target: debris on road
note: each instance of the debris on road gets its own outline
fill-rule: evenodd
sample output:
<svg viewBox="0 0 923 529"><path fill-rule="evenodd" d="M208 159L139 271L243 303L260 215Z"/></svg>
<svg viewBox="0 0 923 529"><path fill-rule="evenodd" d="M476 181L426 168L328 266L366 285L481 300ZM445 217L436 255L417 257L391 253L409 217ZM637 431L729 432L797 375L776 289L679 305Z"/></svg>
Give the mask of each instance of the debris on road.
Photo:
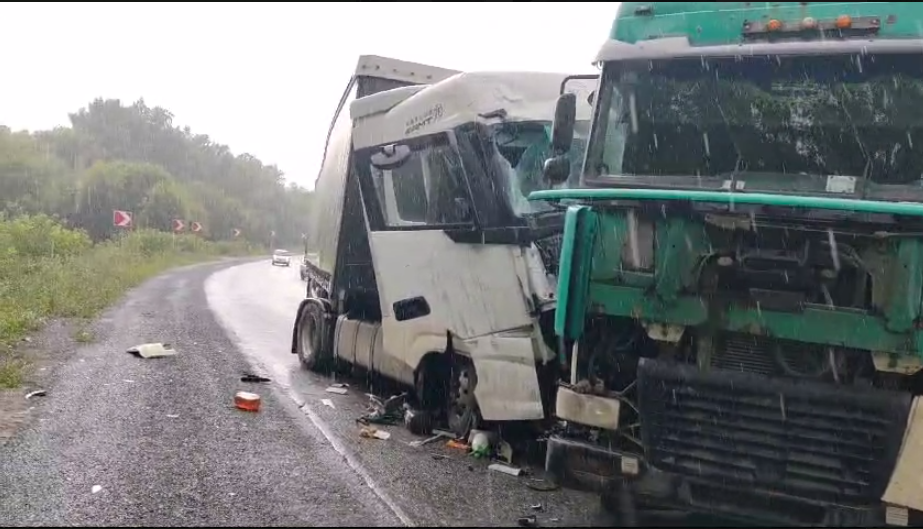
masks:
<svg viewBox="0 0 923 529"><path fill-rule="evenodd" d="M91 490L92 495L93 494L96 494L102 491L102 486L98 485L94 485Z"/></svg>
<svg viewBox="0 0 923 529"><path fill-rule="evenodd" d="M178 353L170 344L156 343L148 343L144 344L138 345L127 350L128 353L144 359L158 358L170 356L174 356Z"/></svg>
<svg viewBox="0 0 923 529"><path fill-rule="evenodd" d="M166 417L170 419L176 419L180 417L179 415L173 414L167 414Z"/></svg>
<svg viewBox="0 0 923 529"><path fill-rule="evenodd" d="M365 426L360 431L360 437L372 439L386 440L390 439L390 433L385 431L379 430L375 428L370 426Z"/></svg>
<svg viewBox="0 0 923 529"><path fill-rule="evenodd" d="M258 412L261 404L260 396L254 393L240 391L235 395L234 400L235 407L243 411L254 412Z"/></svg>
<svg viewBox="0 0 923 529"><path fill-rule="evenodd" d="M447 447L450 448L462 450L466 451L470 450L470 446L463 442L454 439L450 439L446 444Z"/></svg>
<svg viewBox="0 0 923 529"><path fill-rule="evenodd" d="M435 432L433 436L423 440L418 440L410 442L410 446L415 447L420 447L429 444L443 438L453 439L454 435L444 432L439 431Z"/></svg>
<svg viewBox="0 0 923 529"><path fill-rule="evenodd" d="M329 399L322 399L321 401L323 405L324 405L333 409L336 409L334 403Z"/></svg>
<svg viewBox="0 0 923 529"><path fill-rule="evenodd" d="M257 375L251 374L246 374L241 377L241 382L250 383L266 383L271 382L271 379Z"/></svg>
<svg viewBox="0 0 923 529"><path fill-rule="evenodd" d="M494 471L518 477L523 473L522 469L498 463L495 463L488 466L488 470Z"/></svg>
<svg viewBox="0 0 923 529"><path fill-rule="evenodd" d="M492 440L492 432L477 430L471 430L469 437L469 442L473 456L478 458L491 456Z"/></svg>
<svg viewBox="0 0 923 529"><path fill-rule="evenodd" d="M348 390L344 387L342 387L338 385L334 385L326 388L325 392L332 393L342 395L348 394Z"/></svg>
<svg viewBox="0 0 923 529"><path fill-rule="evenodd" d="M47 396L47 392L44 390L38 390L30 392L26 396L25 394L25 399L28 400L34 397L42 397Z"/></svg>
<svg viewBox="0 0 923 529"><path fill-rule="evenodd" d="M512 446L507 442L501 440L498 445L498 449L497 458L502 462L508 464L512 464L513 452Z"/></svg>
<svg viewBox="0 0 923 529"><path fill-rule="evenodd" d="M525 484L530 489L540 492L551 492L559 489L561 484L554 483L541 479L533 479Z"/></svg>
<svg viewBox="0 0 923 529"><path fill-rule="evenodd" d="M538 504L531 505L531 509L537 511L541 511L545 508L544 507L542 503L538 503Z"/></svg>
<svg viewBox="0 0 923 529"><path fill-rule="evenodd" d="M537 518L535 515L520 517L517 521L518 525L522 527L537 527L538 525Z"/></svg>
<svg viewBox="0 0 923 529"><path fill-rule="evenodd" d="M391 397L384 401L372 394L366 394L369 398L369 404L366 414L356 420L362 424L386 424L390 425L397 424L404 420L403 406L407 393L403 393Z"/></svg>

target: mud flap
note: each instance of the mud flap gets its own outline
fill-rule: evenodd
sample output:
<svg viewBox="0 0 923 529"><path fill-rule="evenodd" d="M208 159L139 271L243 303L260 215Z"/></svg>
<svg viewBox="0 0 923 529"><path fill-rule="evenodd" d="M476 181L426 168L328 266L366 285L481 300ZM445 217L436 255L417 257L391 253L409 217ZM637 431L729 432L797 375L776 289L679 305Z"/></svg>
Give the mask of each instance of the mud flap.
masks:
<svg viewBox="0 0 923 529"><path fill-rule="evenodd" d="M496 334L465 341L470 352L477 376L477 384L475 394L482 417L489 421L540 420L545 418L536 366L535 351L530 327L529 330Z"/></svg>

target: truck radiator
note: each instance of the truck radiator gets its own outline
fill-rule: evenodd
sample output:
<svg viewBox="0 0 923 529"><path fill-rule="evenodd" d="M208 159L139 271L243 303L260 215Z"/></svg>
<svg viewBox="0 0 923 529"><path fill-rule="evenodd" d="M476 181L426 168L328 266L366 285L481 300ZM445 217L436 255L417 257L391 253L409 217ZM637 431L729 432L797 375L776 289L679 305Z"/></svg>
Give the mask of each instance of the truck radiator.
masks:
<svg viewBox="0 0 923 529"><path fill-rule="evenodd" d="M911 402L911 395L867 388L841 387L809 380L795 380L717 369L702 372L694 366L642 359L638 368L639 408L646 456L653 467L724 487L753 490L845 505L861 505L879 501L894 466L903 436Z"/></svg>

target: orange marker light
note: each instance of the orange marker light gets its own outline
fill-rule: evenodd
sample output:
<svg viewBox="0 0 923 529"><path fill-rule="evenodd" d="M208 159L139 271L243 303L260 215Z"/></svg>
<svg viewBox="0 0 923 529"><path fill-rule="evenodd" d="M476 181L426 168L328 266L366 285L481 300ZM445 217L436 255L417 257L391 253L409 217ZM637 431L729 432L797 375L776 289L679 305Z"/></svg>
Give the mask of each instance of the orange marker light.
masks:
<svg viewBox="0 0 923 529"><path fill-rule="evenodd" d="M838 29L847 29L851 27L852 23L851 17L847 15L840 15L836 20L835 24Z"/></svg>
<svg viewBox="0 0 923 529"><path fill-rule="evenodd" d="M779 20L773 19L767 23L766 27L768 31L777 31L781 29L782 28L782 24Z"/></svg>

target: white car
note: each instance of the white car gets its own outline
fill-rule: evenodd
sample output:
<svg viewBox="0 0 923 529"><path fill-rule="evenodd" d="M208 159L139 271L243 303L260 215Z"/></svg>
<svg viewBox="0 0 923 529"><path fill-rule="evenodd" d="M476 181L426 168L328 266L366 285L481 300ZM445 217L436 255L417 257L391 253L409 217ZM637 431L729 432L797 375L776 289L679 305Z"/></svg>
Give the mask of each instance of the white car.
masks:
<svg viewBox="0 0 923 529"><path fill-rule="evenodd" d="M282 266L289 267L291 259L291 253L285 250L277 250L273 253L271 262L273 266Z"/></svg>

